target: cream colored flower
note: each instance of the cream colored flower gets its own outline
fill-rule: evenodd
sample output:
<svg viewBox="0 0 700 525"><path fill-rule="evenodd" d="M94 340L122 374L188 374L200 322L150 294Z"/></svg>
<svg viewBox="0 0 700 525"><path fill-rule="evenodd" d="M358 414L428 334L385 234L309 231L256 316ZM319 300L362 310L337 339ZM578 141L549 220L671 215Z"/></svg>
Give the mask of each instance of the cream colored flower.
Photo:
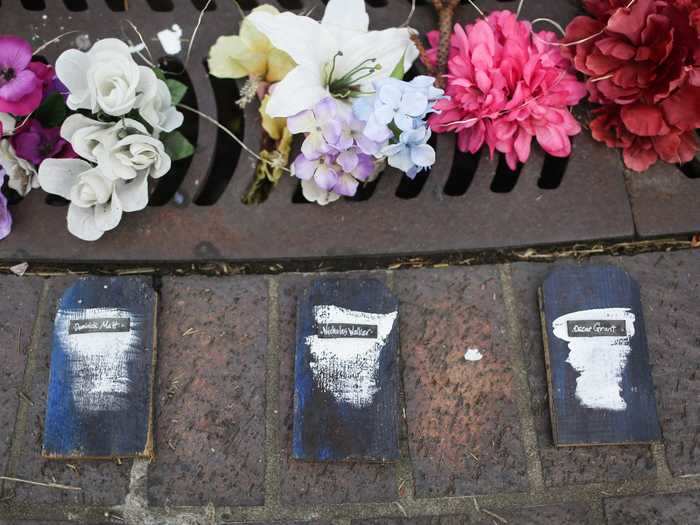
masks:
<svg viewBox="0 0 700 525"><path fill-rule="evenodd" d="M287 125L287 118L273 118L268 115L266 111L270 96L266 95L261 103L259 111L262 119L262 126L266 133L274 140L280 140L282 137Z"/></svg>
<svg viewBox="0 0 700 525"><path fill-rule="evenodd" d="M259 31L246 17L241 24L239 35L219 37L217 41L210 50L209 59L209 68L212 75L221 78L242 78L248 76L260 78L270 82L277 82L283 79L290 70L296 65L287 53L273 47L267 37ZM277 9L269 5L261 5L252 12L264 12L272 14L280 14Z"/></svg>

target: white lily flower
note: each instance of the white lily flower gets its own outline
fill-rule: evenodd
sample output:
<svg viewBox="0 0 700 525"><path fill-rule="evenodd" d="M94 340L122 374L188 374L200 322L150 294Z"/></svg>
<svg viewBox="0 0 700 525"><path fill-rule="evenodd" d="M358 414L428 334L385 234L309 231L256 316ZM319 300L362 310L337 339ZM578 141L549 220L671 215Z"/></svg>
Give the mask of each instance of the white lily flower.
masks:
<svg viewBox="0 0 700 525"><path fill-rule="evenodd" d="M321 100L329 96L344 99L359 91L372 92L372 81L388 77L403 58L407 71L419 54L410 39L411 30L407 28L392 28L379 31L368 31L369 19L363 0L329 0L322 22L288 12L275 15L267 12L253 12L248 17L258 30L267 36L275 48L285 51L297 64L273 90L267 108L267 113L272 117L289 117L311 108Z"/></svg>

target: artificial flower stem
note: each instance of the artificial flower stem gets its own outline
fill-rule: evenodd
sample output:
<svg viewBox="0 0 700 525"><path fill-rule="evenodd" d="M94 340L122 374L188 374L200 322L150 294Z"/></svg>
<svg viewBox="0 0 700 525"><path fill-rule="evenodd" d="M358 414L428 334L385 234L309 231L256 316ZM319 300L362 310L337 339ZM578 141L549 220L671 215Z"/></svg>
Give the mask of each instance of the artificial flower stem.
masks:
<svg viewBox="0 0 700 525"><path fill-rule="evenodd" d="M275 167L274 163L268 160L263 158L252 150L231 131L220 123L215 119L203 113L196 109L184 104L178 104L177 107L193 113L199 116L217 127L228 135L237 143L241 146L241 148L254 158L261 162L268 163L271 167ZM291 169L285 167L281 170L291 174Z"/></svg>

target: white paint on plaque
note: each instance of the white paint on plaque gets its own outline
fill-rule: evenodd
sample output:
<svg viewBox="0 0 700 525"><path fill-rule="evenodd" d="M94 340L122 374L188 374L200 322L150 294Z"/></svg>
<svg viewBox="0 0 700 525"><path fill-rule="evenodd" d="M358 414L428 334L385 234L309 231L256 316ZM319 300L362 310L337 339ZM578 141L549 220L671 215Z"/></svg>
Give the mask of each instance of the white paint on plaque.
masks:
<svg viewBox="0 0 700 525"><path fill-rule="evenodd" d="M587 408L623 411L628 407L621 395L621 380L631 348L630 341L635 332L634 324L636 316L627 308L605 308L574 312L557 318L552 324L554 336L567 342L570 350L567 362L580 374L577 378L575 396Z"/></svg>
<svg viewBox="0 0 700 525"><path fill-rule="evenodd" d="M483 357L483 355L479 349L475 348L468 348L464 355L464 359L467 361L474 362L480 361Z"/></svg>
<svg viewBox="0 0 700 525"><path fill-rule="evenodd" d="M182 39L183 32L181 28L178 24L173 24L170 29L164 29L158 32L157 37L167 55L175 55L181 52L182 48L181 37Z"/></svg>
<svg viewBox="0 0 700 525"><path fill-rule="evenodd" d="M383 314L362 312L331 305L316 305L313 312L315 321L317 326L325 325L334 327L327 330L326 337L318 334L305 337L312 357L310 367L316 383L329 392L338 400L359 408L369 405L378 390L379 366L380 354L397 318L398 312ZM332 334L345 333L345 337L333 337Z"/></svg>
<svg viewBox="0 0 700 525"><path fill-rule="evenodd" d="M58 311L55 324L55 334L65 352L67 377L72 383L73 401L77 409L82 412L113 411L124 409L127 403L126 396L130 388L129 365L143 350L140 344L143 322L142 316L135 315L125 310L112 308L88 308ZM120 331L102 331L110 327L114 330L115 323L124 325Z"/></svg>

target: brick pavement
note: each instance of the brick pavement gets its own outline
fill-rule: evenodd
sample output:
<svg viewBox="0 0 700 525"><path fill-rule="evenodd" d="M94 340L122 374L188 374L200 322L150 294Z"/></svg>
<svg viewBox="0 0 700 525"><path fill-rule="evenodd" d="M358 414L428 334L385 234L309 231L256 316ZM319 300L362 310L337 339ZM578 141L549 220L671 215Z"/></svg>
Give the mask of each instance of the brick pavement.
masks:
<svg viewBox="0 0 700 525"><path fill-rule="evenodd" d="M80 493L4 481L0 495L0 524L111 523L192 524L254 523L363 525L542 524L700 523L700 250L621 257L599 257L584 262L619 264L641 283L663 442L649 446L556 449L552 444L541 339L535 291L553 264L530 263L346 273L346 277L371 275L385 281L401 301L400 322L403 396L406 418L402 427L402 460L391 465L297 463L289 458L296 298L317 274L218 277L172 276L162 278L159 325L156 460L69 464L40 459L40 451L53 314L57 297L74 277L0 276L3 304L0 337L0 469L6 476L82 487ZM469 363L462 356L468 347L480 348L483 360Z"/></svg>

